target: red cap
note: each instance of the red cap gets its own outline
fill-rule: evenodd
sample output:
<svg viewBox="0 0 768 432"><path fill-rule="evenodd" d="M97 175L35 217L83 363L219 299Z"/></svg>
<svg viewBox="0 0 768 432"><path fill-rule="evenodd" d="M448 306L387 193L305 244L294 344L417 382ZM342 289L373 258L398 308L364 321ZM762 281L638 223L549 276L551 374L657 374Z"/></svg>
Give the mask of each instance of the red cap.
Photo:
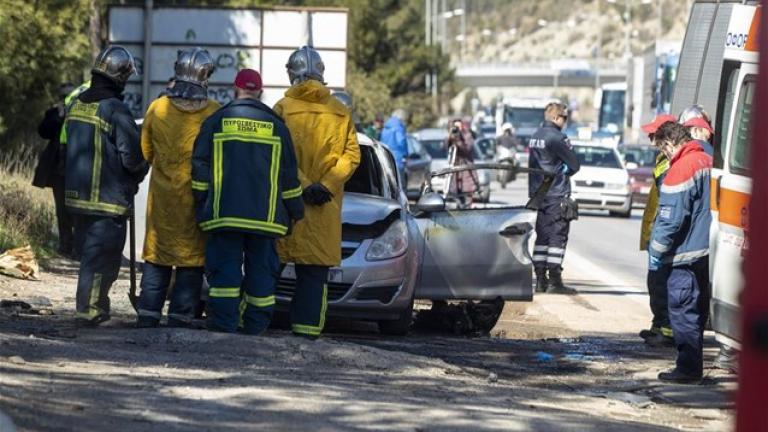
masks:
<svg viewBox="0 0 768 432"><path fill-rule="evenodd" d="M677 122L677 118L675 116L668 114L661 114L656 116L653 121L647 124L642 125L641 128L645 133L650 134L655 134L658 129L666 122Z"/></svg>
<svg viewBox="0 0 768 432"><path fill-rule="evenodd" d="M709 123L705 119L697 117L694 117L685 122L683 126L688 128L693 127L697 127L705 129L710 133L714 133L714 131Z"/></svg>
<svg viewBox="0 0 768 432"><path fill-rule="evenodd" d="M262 80L260 74L256 71L252 69L243 69L238 72L234 83L236 87L246 90L251 91L257 91L262 89Z"/></svg>

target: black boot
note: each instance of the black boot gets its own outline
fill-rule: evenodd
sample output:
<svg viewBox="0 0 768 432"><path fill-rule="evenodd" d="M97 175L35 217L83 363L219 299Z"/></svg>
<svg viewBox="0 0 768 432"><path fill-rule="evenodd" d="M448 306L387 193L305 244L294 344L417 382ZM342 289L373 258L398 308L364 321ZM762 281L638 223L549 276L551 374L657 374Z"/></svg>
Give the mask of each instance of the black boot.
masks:
<svg viewBox="0 0 768 432"><path fill-rule="evenodd" d="M548 289L549 283L547 277L547 268L535 268L536 280L536 284L535 291L538 293L543 293L547 292L547 287Z"/></svg>
<svg viewBox="0 0 768 432"><path fill-rule="evenodd" d="M561 269L549 269L549 286L546 293L557 294L576 294L575 290L564 286L562 279L561 273Z"/></svg>

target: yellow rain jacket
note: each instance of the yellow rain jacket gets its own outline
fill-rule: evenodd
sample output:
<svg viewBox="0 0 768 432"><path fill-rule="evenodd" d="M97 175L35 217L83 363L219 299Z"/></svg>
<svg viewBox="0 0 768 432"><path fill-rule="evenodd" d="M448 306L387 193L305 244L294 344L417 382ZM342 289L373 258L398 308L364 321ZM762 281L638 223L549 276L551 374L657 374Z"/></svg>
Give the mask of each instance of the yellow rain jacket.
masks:
<svg viewBox="0 0 768 432"><path fill-rule="evenodd" d="M662 177L669 168L669 161L663 153L659 153L656 160L656 165L653 172L654 181L649 192L648 200L645 207L642 220L640 242L640 250L648 250L648 246L650 241L654 222L657 215L658 209L659 195L657 185L661 181L657 180Z"/></svg>
<svg viewBox="0 0 768 432"><path fill-rule="evenodd" d="M290 88L274 108L275 112L283 118L289 130L295 149L298 165L298 175L303 189L316 182L322 183L334 196L331 201L321 206L306 205L304 219L298 222L289 236L278 241L278 251L282 262L314 265L335 266L341 263L341 213L344 185L354 172L360 162L360 151L355 129L349 110L338 101L322 83L314 80L308 80Z"/></svg>
<svg viewBox="0 0 768 432"><path fill-rule="evenodd" d="M203 121L221 106L214 100L194 101L161 97L153 102L147 110L142 128L141 143L143 155L152 167L149 189L146 218L146 234L144 243L143 256L146 261L159 265L189 267L204 266L205 238L195 219L191 179L191 161L194 142Z"/></svg>

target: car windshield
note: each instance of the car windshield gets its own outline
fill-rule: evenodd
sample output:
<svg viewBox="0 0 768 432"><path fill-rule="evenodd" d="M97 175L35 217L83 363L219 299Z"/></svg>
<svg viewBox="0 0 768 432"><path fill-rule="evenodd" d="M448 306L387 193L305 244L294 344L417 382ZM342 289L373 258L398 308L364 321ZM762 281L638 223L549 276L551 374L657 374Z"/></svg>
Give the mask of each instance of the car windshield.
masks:
<svg viewBox="0 0 768 432"><path fill-rule="evenodd" d="M575 146L574 149L581 165L584 166L588 166L606 168L621 168L621 164L614 150L608 147L588 146Z"/></svg>
<svg viewBox="0 0 768 432"><path fill-rule="evenodd" d="M433 159L447 159L447 149L444 144L444 140L419 140L429 154Z"/></svg>
<svg viewBox="0 0 768 432"><path fill-rule="evenodd" d="M516 128L538 128L544 119L544 109L538 108L507 108L506 110L505 121L511 123Z"/></svg>
<svg viewBox="0 0 768 432"><path fill-rule="evenodd" d="M622 150L626 163L634 163L641 167L654 167L658 153L658 150L652 147L624 147Z"/></svg>

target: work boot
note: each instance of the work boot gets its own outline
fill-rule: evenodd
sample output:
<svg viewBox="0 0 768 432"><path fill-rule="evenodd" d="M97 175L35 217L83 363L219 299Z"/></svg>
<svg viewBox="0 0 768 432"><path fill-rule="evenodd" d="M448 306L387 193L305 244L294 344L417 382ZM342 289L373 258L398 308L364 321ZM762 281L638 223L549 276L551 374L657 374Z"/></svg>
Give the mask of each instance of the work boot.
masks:
<svg viewBox="0 0 768 432"><path fill-rule="evenodd" d="M675 383L680 384L699 384L702 379L702 375L692 375L683 373L676 368L671 370L659 373L657 378L662 381Z"/></svg>
<svg viewBox="0 0 768 432"><path fill-rule="evenodd" d="M713 364L715 368L728 371L730 373L737 374L738 356L738 351L734 348L725 345L721 345L718 355L715 360Z"/></svg>
<svg viewBox="0 0 768 432"><path fill-rule="evenodd" d="M535 292L540 293L546 293L549 283L547 277L547 268L535 268L536 279L536 283Z"/></svg>
<svg viewBox="0 0 768 432"><path fill-rule="evenodd" d="M660 328L652 326L651 327L650 329L644 329L639 332L639 336L643 339L646 339L660 332Z"/></svg>
<svg viewBox="0 0 768 432"><path fill-rule="evenodd" d="M146 316L138 316L136 323L136 328L154 328L159 326L159 320L155 318Z"/></svg>
<svg viewBox="0 0 768 432"><path fill-rule="evenodd" d="M110 315L106 314L101 314L91 319L83 318L79 318L79 317L75 319L75 326L81 328L94 328L99 326L100 324L110 320L111 319Z"/></svg>
<svg viewBox="0 0 768 432"><path fill-rule="evenodd" d="M561 270L557 269L549 269L549 284L548 288L546 292L552 294L559 294L572 295L577 293L574 289L564 286L562 279Z"/></svg>
<svg viewBox="0 0 768 432"><path fill-rule="evenodd" d="M657 348L662 347L675 347L674 338L665 336L659 333L655 333L644 340L647 345Z"/></svg>

